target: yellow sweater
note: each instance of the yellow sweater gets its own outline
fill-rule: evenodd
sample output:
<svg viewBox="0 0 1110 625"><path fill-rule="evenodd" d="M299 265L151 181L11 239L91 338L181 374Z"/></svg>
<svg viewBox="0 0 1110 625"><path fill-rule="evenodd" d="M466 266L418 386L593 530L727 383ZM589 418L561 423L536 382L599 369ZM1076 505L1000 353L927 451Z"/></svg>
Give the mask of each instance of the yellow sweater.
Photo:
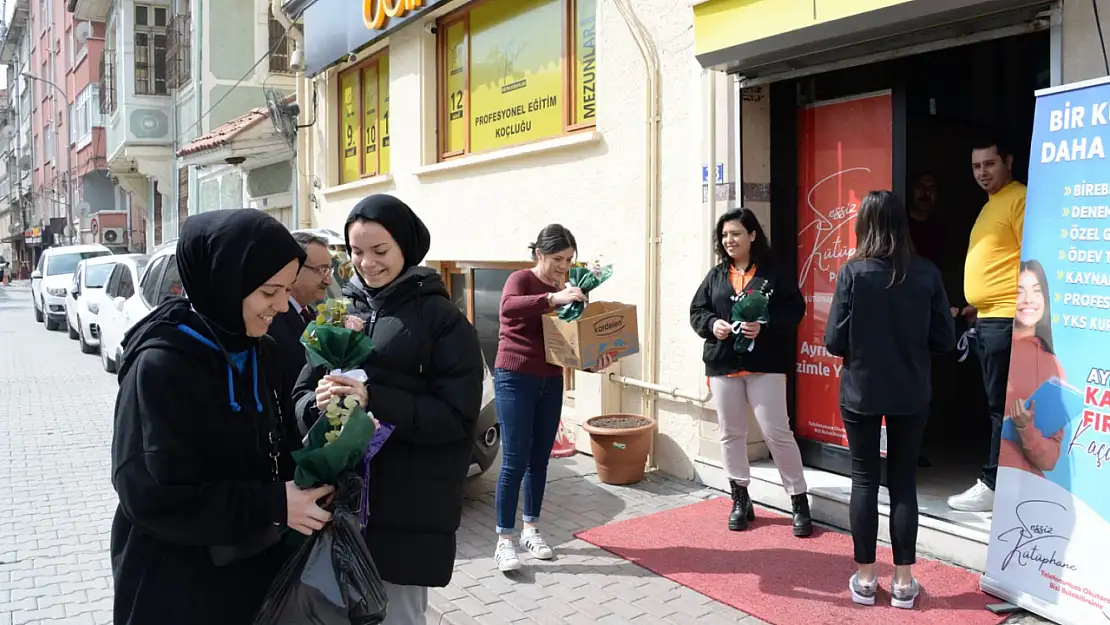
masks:
<svg viewBox="0 0 1110 625"><path fill-rule="evenodd" d="M992 318L1013 318L1015 314L1026 198L1026 186L1016 181L1008 184L991 197L981 211L972 229L965 264L964 292L967 302L977 308L979 317Z"/></svg>

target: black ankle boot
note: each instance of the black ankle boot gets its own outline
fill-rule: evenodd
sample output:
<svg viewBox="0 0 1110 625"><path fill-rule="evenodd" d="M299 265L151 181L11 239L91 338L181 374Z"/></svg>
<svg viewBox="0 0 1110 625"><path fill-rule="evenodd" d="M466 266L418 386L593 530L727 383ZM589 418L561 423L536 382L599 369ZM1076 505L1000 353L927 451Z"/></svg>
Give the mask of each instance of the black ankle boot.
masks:
<svg viewBox="0 0 1110 625"><path fill-rule="evenodd" d="M755 520L754 508L746 487L741 485L735 481L730 481L732 501L733 505L729 516L728 523L729 529L733 531L743 531L747 529L749 522Z"/></svg>
<svg viewBox="0 0 1110 625"><path fill-rule="evenodd" d="M791 497L793 514L793 534L797 537L807 537L811 535L813 531L813 525L808 500L806 494L799 494Z"/></svg>

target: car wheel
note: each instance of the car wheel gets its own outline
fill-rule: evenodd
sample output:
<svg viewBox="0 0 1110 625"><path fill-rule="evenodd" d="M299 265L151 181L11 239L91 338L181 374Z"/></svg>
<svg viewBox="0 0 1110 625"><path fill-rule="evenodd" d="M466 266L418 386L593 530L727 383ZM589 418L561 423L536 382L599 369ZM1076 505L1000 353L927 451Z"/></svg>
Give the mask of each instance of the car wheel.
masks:
<svg viewBox="0 0 1110 625"><path fill-rule="evenodd" d="M68 335L71 340L75 340L79 338L78 334L78 330L74 329L72 325L69 321L68 314L66 316L66 328L68 332Z"/></svg>
<svg viewBox="0 0 1110 625"><path fill-rule="evenodd" d="M108 351L102 347L100 351L100 354L102 366L106 373L116 373L116 368L115 364L112 359L108 355Z"/></svg>
<svg viewBox="0 0 1110 625"><path fill-rule="evenodd" d="M78 333L81 352L85 354L92 354L97 350L97 346L90 345L86 342L83 330L80 324L80 320L78 317Z"/></svg>
<svg viewBox="0 0 1110 625"><path fill-rule="evenodd" d="M44 322L43 315L43 309L39 306L38 301L34 301L33 304L34 312L34 316L35 322L40 323Z"/></svg>
<svg viewBox="0 0 1110 625"><path fill-rule="evenodd" d="M52 319L48 314L44 312L44 325L47 331L55 331L61 328L60 327L61 323Z"/></svg>

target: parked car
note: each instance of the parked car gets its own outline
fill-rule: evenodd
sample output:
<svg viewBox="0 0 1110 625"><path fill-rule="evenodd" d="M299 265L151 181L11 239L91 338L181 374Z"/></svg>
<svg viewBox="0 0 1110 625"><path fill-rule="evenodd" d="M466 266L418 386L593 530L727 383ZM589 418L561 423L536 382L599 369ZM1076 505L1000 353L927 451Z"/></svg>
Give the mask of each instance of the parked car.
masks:
<svg viewBox="0 0 1110 625"><path fill-rule="evenodd" d="M115 265L122 256L111 255L91 258L79 262L73 276L73 282L68 289L68 295L65 300L66 326L70 338L79 341L82 353L90 354L96 351L100 343L97 319L102 306L106 307L104 288Z"/></svg>
<svg viewBox="0 0 1110 625"><path fill-rule="evenodd" d="M134 294L141 275L147 264L149 256L136 253L111 257L116 260L106 281L103 294L103 301L100 305L97 316L97 327L99 335L99 348L102 365L107 372L114 373L119 360L120 344L127 328L124 325L123 306L127 299Z"/></svg>
<svg viewBox="0 0 1110 625"><path fill-rule="evenodd" d="M31 288L35 321L44 323L47 330L57 330L65 322L66 312L65 303L68 293L68 288L72 283L74 273L79 262L89 258L112 255L112 251L103 245L75 245L48 248L43 252L35 269L31 275Z"/></svg>
<svg viewBox="0 0 1110 625"><path fill-rule="evenodd" d="M130 327L146 316L155 307L171 295L184 295L175 259L176 242L167 242L152 253L145 270L141 275L138 289L122 303L116 300L114 306L121 313L119 321L112 321L113 327L111 331L116 346L110 354L114 362L118 362L120 355L118 342ZM497 418L492 375L484 363L483 393L482 406L476 428L470 475L482 474L492 466L500 450L500 433ZM106 351L102 345L102 354Z"/></svg>

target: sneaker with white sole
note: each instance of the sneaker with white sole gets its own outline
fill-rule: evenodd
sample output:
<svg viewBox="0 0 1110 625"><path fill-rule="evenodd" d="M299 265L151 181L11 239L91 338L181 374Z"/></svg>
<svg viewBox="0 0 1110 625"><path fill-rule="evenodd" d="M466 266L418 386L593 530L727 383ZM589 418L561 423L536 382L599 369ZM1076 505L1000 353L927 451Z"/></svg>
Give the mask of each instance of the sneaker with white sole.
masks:
<svg viewBox="0 0 1110 625"><path fill-rule="evenodd" d="M546 542L538 530L534 528L528 528L522 531L520 542L520 546L529 552L533 557L543 560L550 560L554 558L554 553L552 549Z"/></svg>
<svg viewBox="0 0 1110 625"><path fill-rule="evenodd" d="M911 577L910 583L905 585L896 584L892 582L891 591L891 603L892 607L903 609L913 609L916 599L920 592L920 586L917 580Z"/></svg>
<svg viewBox="0 0 1110 625"><path fill-rule="evenodd" d="M497 542L494 558L499 572L509 572L521 569L521 564L511 540L506 539L502 539Z"/></svg>
<svg viewBox="0 0 1110 625"><path fill-rule="evenodd" d="M852 575L849 586L853 602L860 605L870 606L875 605L878 585L877 578L865 583L860 580L858 573Z"/></svg>
<svg viewBox="0 0 1110 625"><path fill-rule="evenodd" d="M992 512L994 501L994 490L988 487L985 483L980 480L973 486L966 491L948 498L947 501L948 506L954 510L969 512Z"/></svg>

